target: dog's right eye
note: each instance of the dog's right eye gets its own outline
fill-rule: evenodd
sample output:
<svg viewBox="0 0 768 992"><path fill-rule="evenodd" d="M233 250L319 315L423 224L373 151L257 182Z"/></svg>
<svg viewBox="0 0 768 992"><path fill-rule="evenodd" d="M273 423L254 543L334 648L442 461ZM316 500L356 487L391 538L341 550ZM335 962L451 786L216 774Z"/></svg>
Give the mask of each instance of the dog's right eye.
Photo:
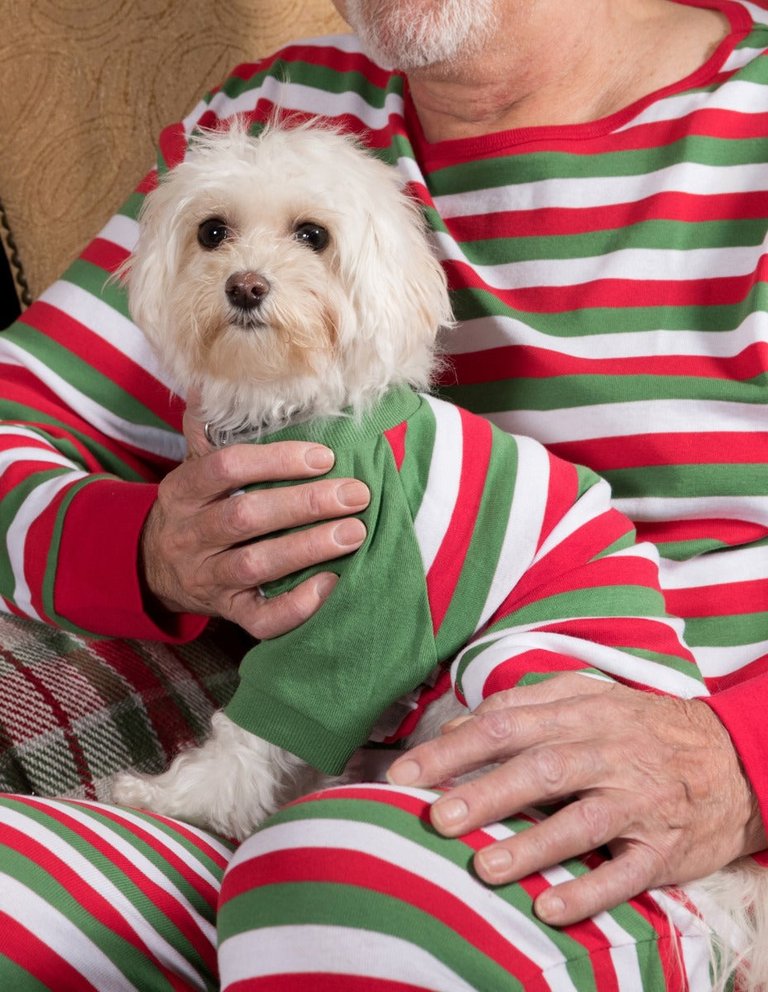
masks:
<svg viewBox="0 0 768 992"><path fill-rule="evenodd" d="M225 222L219 218L209 218L201 223L198 228L197 239L199 244L206 250L213 250L220 246L229 236L230 231Z"/></svg>

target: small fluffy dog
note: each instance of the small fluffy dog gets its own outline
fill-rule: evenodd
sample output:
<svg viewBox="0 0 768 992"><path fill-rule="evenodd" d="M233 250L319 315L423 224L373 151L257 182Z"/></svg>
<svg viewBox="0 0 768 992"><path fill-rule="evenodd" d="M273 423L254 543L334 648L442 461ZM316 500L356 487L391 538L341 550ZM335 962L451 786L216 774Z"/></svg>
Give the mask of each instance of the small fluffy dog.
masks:
<svg viewBox="0 0 768 992"><path fill-rule="evenodd" d="M189 153L146 198L138 246L121 273L128 284L132 312L181 392L200 388L211 437L222 443L240 439L258 440L293 425L331 418L359 421L394 389L427 390L435 370L435 343L438 330L452 322L444 273L425 239L420 209L405 195L397 172L360 149L352 139L324 126L268 127L254 139L241 122L226 130L194 136ZM243 839L283 803L327 781L326 775L286 748L253 735L219 712L207 743L180 754L162 775L122 774L112 783L115 801L175 816ZM704 883L720 931L730 936L720 953L723 977L740 955L751 961L746 987L761 988L768 973L768 950L761 934L768 933L765 870L746 867L721 871ZM461 707L450 692L428 710L411 741L428 737Z"/></svg>
<svg viewBox="0 0 768 992"><path fill-rule="evenodd" d="M361 417L394 388L427 389L436 370L435 343L438 330L453 323L445 277L426 240L420 208L404 193L398 172L360 149L350 137L320 125L267 126L257 139L249 135L245 122L237 119L225 130L196 133L185 161L170 170L148 196L141 218L139 244L118 275L127 283L132 314L180 391L199 388L209 438L217 444L272 435L288 425L330 418ZM220 712L212 720L212 735L203 747L182 752L163 775L122 774L112 783L116 802L150 809L197 823L241 839L285 802L329 779L287 750L250 734Z"/></svg>

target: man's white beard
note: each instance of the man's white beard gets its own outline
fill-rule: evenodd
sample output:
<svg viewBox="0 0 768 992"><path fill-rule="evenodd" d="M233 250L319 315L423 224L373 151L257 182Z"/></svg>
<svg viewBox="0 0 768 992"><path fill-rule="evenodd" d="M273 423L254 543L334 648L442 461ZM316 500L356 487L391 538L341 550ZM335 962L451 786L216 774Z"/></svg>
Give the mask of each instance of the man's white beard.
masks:
<svg viewBox="0 0 768 992"><path fill-rule="evenodd" d="M345 17L359 38L367 54L383 66L409 71L444 62L450 62L477 51L489 38L495 23L494 0L386 0L347 0Z"/></svg>

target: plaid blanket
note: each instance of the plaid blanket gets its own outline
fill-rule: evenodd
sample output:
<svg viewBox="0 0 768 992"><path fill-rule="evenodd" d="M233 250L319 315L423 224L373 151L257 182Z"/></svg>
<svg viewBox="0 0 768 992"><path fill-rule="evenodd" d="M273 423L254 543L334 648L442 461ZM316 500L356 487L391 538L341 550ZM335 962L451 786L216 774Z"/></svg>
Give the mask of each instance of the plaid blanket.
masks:
<svg viewBox="0 0 768 992"><path fill-rule="evenodd" d="M90 640L24 620L2 615L0 619L0 791L97 799L107 798L106 782L117 771L130 767L158 773L181 747L198 742L205 736L212 712L227 703L236 686L238 662L251 642L236 628L226 624L212 624L198 641L183 646L133 641Z"/></svg>

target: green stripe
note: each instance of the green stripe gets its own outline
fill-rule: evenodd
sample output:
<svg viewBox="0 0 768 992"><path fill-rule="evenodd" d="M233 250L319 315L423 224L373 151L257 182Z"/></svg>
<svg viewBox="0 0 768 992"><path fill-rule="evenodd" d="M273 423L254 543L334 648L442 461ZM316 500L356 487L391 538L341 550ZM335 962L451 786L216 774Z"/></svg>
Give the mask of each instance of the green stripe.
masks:
<svg viewBox="0 0 768 992"><path fill-rule="evenodd" d="M671 221L649 221L625 230L610 228L576 234L563 233L553 236L498 238L459 242L466 259L474 264L489 266L526 261L541 260L553 262L559 259L586 259L607 256L616 251L640 249L686 251L761 245L765 234L765 219L752 219L726 223L720 221L698 222L696 226L696 243L692 246L690 236L690 223Z"/></svg>
<svg viewBox="0 0 768 992"><path fill-rule="evenodd" d="M523 320L537 330L554 338L578 338L607 333L615 334L663 330L668 332L678 330L691 330L691 308L684 306L662 306L648 307L636 306L583 308L560 313L526 312L512 308L483 288L463 288L452 291L451 299L457 321L466 321L494 316ZM724 306L715 305L699 307L696 312L697 332L703 333L727 332L736 329L750 313L762 309L768 309L768 293L765 283L757 282L743 301L736 304Z"/></svg>
<svg viewBox="0 0 768 992"><path fill-rule="evenodd" d="M39 982L32 974L13 962L3 954L0 948L0 988L15 992L51 992L50 985ZM47 939L41 935L43 942Z"/></svg>
<svg viewBox="0 0 768 992"><path fill-rule="evenodd" d="M633 546L636 542L636 533L631 527L626 533L599 552L592 557L589 561L596 561L608 557L618 551L621 551Z"/></svg>
<svg viewBox="0 0 768 992"><path fill-rule="evenodd" d="M260 87L266 78L273 77L281 81L305 86L311 89L330 94L355 93L371 106L378 109L383 108L388 91L401 89L401 84L395 76L391 79L389 89L378 87L359 71L340 71L325 65L298 60L292 61L277 59L263 70L244 80L233 77L227 80L223 86L224 93L231 98L236 98L242 94Z"/></svg>
<svg viewBox="0 0 768 992"><path fill-rule="evenodd" d="M665 616L663 598L659 592L644 586L624 585L590 587L542 597L534 602L515 611L493 626L490 630L502 630L510 627L572 617L642 617Z"/></svg>
<svg viewBox="0 0 768 992"><path fill-rule="evenodd" d="M703 678L696 665L677 656L664 653L655 652L625 645L616 645L614 649L626 655L647 661L664 668L672 669L685 676L703 683ZM528 672L522 676L516 684L521 685L536 684L556 676L559 672L546 670ZM490 645L486 645L475 648L461 659L458 678L462 678L469 664ZM606 679L606 671L591 667L584 667L576 670L581 673L592 673ZM639 674L644 682L650 681L648 671L646 667ZM614 676L608 674L609 680L614 680Z"/></svg>
<svg viewBox="0 0 768 992"><path fill-rule="evenodd" d="M765 465L753 464L679 464L604 471L603 475L611 485L614 498L629 497L645 494L651 494L656 497L677 498L714 497L731 495L740 497L768 495L768 472Z"/></svg>
<svg viewBox="0 0 768 992"><path fill-rule="evenodd" d="M759 643L765 640L768 629L768 610L747 614L739 614L732 616L719 616L700 618L690 618L685 620L685 639L691 648L702 647L726 647Z"/></svg>
<svg viewBox="0 0 768 992"><path fill-rule="evenodd" d="M473 989L499 989L524 991L525 985L511 976L507 970L471 944L461 939L451 925L440 921L430 913L392 896L341 882L306 882L260 886L233 899L221 908L219 927L222 940L237 932L235 921L246 921L249 932L268 927L318 925L360 930L359 939L364 948L367 932L393 936L419 948L453 971ZM254 944L258 947L258 936L254 934Z"/></svg>
<svg viewBox="0 0 768 992"><path fill-rule="evenodd" d="M602 179L644 176L652 172L683 161L717 167L725 167L749 164L768 158L768 142L757 139L750 141L690 134L678 142L647 148L618 150L589 156L590 176L584 177L584 157L569 152L543 151L512 157L507 156L484 158L454 166L447 166L430 174L430 187L433 197L462 194L467 191L520 186L545 180L583 180L589 189ZM573 207L579 207L578 197L574 197Z"/></svg>
<svg viewBox="0 0 768 992"><path fill-rule="evenodd" d="M429 472L432 462L437 428L435 416L431 405L423 400L418 415L409 418L405 439L405 455L400 472L400 483L413 520L417 516L428 482Z"/></svg>
<svg viewBox="0 0 768 992"><path fill-rule="evenodd" d="M124 216L133 220L137 220L140 211L145 199L145 194L134 192L126 198L117 212L117 216Z"/></svg>
<svg viewBox="0 0 768 992"><path fill-rule="evenodd" d="M126 319L131 320L125 286L110 276L108 272L100 266L84 259L77 258L68 268L62 277L63 281L72 283L80 289L88 292L102 303L107 305Z"/></svg>
<svg viewBox="0 0 768 992"><path fill-rule="evenodd" d="M656 545L659 549L662 556L674 560L684 560L709 550L731 551L733 546L721 541L701 539L697 540L662 543ZM760 540L749 542L745 546L751 548L768 547L768 537Z"/></svg>
<svg viewBox="0 0 768 992"><path fill-rule="evenodd" d="M670 400L694 400L741 403L748 407L765 405L768 386L768 374L764 373L751 379L740 381L689 376L613 375L606 374L564 375L548 380L549 388L543 390L541 378L520 378L446 387L444 391L452 401L477 413L522 410L559 410L584 406L632 402L648 404L655 401Z"/></svg>
<svg viewBox="0 0 768 992"><path fill-rule="evenodd" d="M703 681L701 673L696 665L678 656L643 649L627 645L617 645L617 649L624 653L666 668L670 668L694 680ZM644 674L642 681L646 680Z"/></svg>
<svg viewBox="0 0 768 992"><path fill-rule="evenodd" d="M661 556L674 561L683 561L711 551L727 550L731 546L715 539L694 539L677 542L671 541L654 541L654 546L658 549Z"/></svg>

